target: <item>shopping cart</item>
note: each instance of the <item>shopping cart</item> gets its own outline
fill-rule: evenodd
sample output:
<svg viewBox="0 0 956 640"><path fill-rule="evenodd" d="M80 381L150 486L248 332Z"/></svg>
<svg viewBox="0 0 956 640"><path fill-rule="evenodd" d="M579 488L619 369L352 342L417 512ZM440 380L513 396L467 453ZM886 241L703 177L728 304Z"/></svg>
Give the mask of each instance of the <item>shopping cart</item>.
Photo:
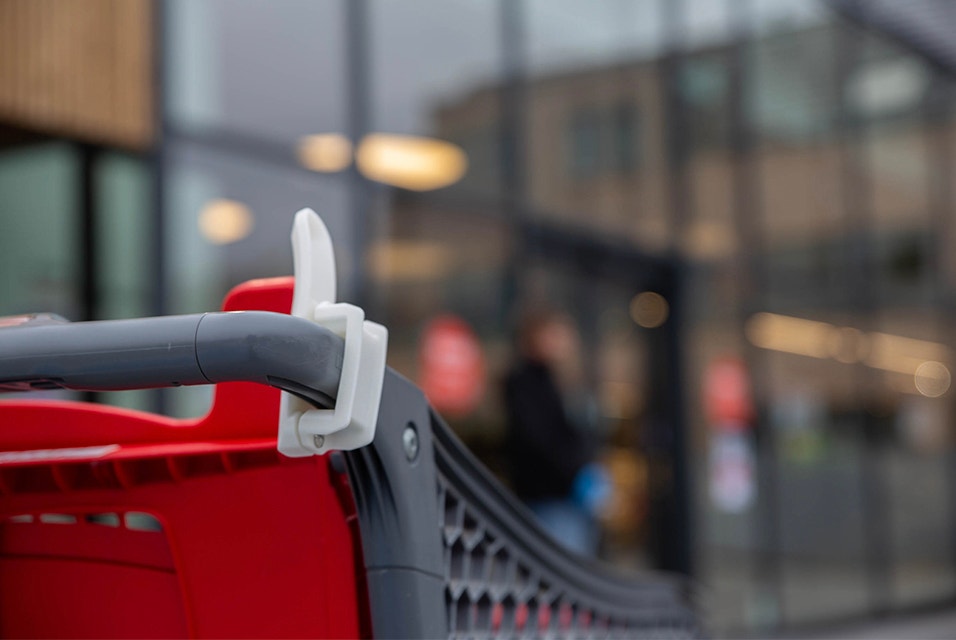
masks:
<svg viewBox="0 0 956 640"><path fill-rule="evenodd" d="M217 383L212 410L202 419L182 420L81 402L10 399L0 402L0 634L4 637L699 637L689 584L677 577L651 574L623 577L558 545L460 443L414 385L384 366L385 332L352 307L319 303L334 299L334 274L327 234L315 214L300 212L294 234L296 278L257 280L239 286L226 297L224 313L71 324L46 315L6 319L0 333L0 388L7 390L63 388L97 390Z"/></svg>

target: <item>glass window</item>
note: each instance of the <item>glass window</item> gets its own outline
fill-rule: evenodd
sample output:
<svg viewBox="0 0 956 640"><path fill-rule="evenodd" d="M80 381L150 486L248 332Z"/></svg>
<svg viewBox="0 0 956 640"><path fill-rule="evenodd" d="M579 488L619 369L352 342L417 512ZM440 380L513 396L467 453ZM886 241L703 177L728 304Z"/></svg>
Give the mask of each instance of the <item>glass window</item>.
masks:
<svg viewBox="0 0 956 640"><path fill-rule="evenodd" d="M265 0L177 0L163 5L168 18L166 53L169 119L175 128L193 131L220 130L291 142L306 134L339 133L346 130L347 70L344 61L346 36L345 3L340 0L323 1L291 0L276 3Z"/></svg>
<svg viewBox="0 0 956 640"><path fill-rule="evenodd" d="M712 263L731 259L737 247L736 217L751 209L738 207L735 158L731 146L731 76L732 52L728 45L687 52L678 70L676 80L685 123L687 164L686 168L690 194L690 211L680 239L680 248L687 259L701 263Z"/></svg>
<svg viewBox="0 0 956 640"><path fill-rule="evenodd" d="M931 72L918 58L882 38L864 35L862 51L857 52L858 57L846 80L844 97L850 117L857 122L883 125L918 120L920 112L930 94Z"/></svg>
<svg viewBox="0 0 956 640"><path fill-rule="evenodd" d="M796 29L778 27L759 34L750 49L753 79L748 89L749 106L762 146L805 145L832 133L841 100L837 78L837 42L836 23L824 23Z"/></svg>
<svg viewBox="0 0 956 640"><path fill-rule="evenodd" d="M869 415L868 369L860 360L865 331L863 314L853 301L860 287L850 281L858 270L853 262L862 233L848 222L858 213L847 208L851 201L842 134L839 130L842 89L838 85L839 24L784 2L763 2L738 21L754 28L742 65L744 126L753 133L756 147L737 168L744 188L737 196L750 199L733 215L744 215L737 228L747 231L751 245L736 244L748 267L743 277L746 288L738 293L745 340L749 343L747 360L753 370L760 429L764 436L756 461L761 477L774 480L759 486L762 492L751 522L756 582L744 610L743 623L754 626L792 625L867 612L871 604L872 536L867 535L873 513L863 488L870 480L873 457L866 438L874 422Z"/></svg>
<svg viewBox="0 0 956 640"><path fill-rule="evenodd" d="M247 278L289 273L288 227L294 210L312 204L327 220L335 238L346 299L360 276L369 279L369 314L391 327L390 364L429 390L426 346L435 326L452 317L477 343L479 402L441 410L470 445L497 471L505 473L505 417L497 388L513 354L510 329L523 296L540 296L574 315L588 356L580 372L595 409L603 455L624 498L604 522L604 557L621 564L645 565L654 546L655 496L664 495L669 469L652 453L669 435L660 425L664 342L634 317L643 288L592 263L589 244L569 250L554 238L608 236L623 255L668 255L681 261L685 296L684 315L685 389L695 483L698 566L713 598L715 632L729 635L867 613L885 595L892 608L944 598L954 587L950 496L952 319L943 304L956 283L952 215L952 88L912 53L835 18L824 3L801 0L605 0L595 4L572 0L368 0L358 12L345 0L325 2L248 0L170 1L169 100L173 136L167 177L169 309L180 313L215 308L227 288ZM415 137L450 142L468 167L439 193L306 171L281 158L223 151L221 141L274 141L281 151L307 133L341 133L352 124L383 136L386 150ZM135 208L141 178L135 165L112 159L103 164L109 234L143 234L142 219L117 218L122 207ZM730 430L707 408L710 377L729 361L741 366L752 389L749 414ZM62 262L12 248L18 259L43 262L29 288L7 279L5 301L52 299L69 311L75 297ZM104 314L123 314L140 304L142 273L123 270L134 242L103 258ZM22 201L9 186L52 170L74 180L68 161L57 169L0 171L0 204ZM345 169L364 143L330 138ZM179 415L200 411L204 391L175 403ZM200 141L202 131L227 132L214 150ZM350 66L351 37L368 68ZM348 105L352 80L367 97ZM623 268L657 273L658 261ZM30 194L42 209L55 194ZM357 211L369 214L366 229L355 225ZM531 216L529 230L511 214ZM58 229L49 243L68 244Z"/></svg>
<svg viewBox="0 0 956 640"><path fill-rule="evenodd" d="M627 60L647 58L658 53L664 44L664 35L661 29L662 4L656 0L610 0L599 3L581 3L574 0L525 0L523 4L527 40L525 46L528 70L533 77L543 77L574 69L609 67Z"/></svg>
<svg viewBox="0 0 956 640"><path fill-rule="evenodd" d="M0 244L0 315L48 311L59 314L73 321L83 320L88 313L97 319L138 317L148 315L149 281L146 241L151 212L148 206L148 177L142 162L117 154L96 154L93 168L92 199L98 208L93 213L95 257L95 309L84 309L80 294L82 284L80 210L80 156L75 148L65 143L44 143L0 152L0 217L3 221ZM101 395L104 402L142 408L148 400L141 391Z"/></svg>
<svg viewBox="0 0 956 640"><path fill-rule="evenodd" d="M316 209L331 229L338 253L340 293L346 298L354 292L356 246L346 209L350 204L342 171L352 163L352 144L342 136L349 129L346 40L349 33L345 2L294 0L277 4L263 0L173 0L163 5L166 21L165 55L167 91L165 100L170 131L163 189L165 197L167 309L171 313L187 313L218 309L225 292L243 280L292 273L289 237L293 214L305 205ZM194 387L171 391L171 412L175 415L197 415L209 407L210 388ZM315 169L314 173L293 164L298 149L300 161Z"/></svg>
<svg viewBox="0 0 956 640"><path fill-rule="evenodd" d="M337 177L322 176L302 169L275 166L242 157L225 156L188 143L176 145L170 152L171 171L167 185L170 209L167 235L170 313L189 313L218 308L223 296L232 287L248 279L292 274L292 262L289 236L295 212L308 205L320 214L329 229L336 248L340 297L348 299L354 275L349 260L354 259L353 230L349 223L347 184Z"/></svg>
<svg viewBox="0 0 956 640"><path fill-rule="evenodd" d="M690 129L689 142L694 150L726 149L730 144L729 89L730 79L728 65L729 54L725 51L693 55L684 61L679 72L678 85L687 113Z"/></svg>
<svg viewBox="0 0 956 640"><path fill-rule="evenodd" d="M601 156L601 122L599 114L592 110L585 110L573 114L570 123L570 143L569 156L571 172L574 177L589 177L595 174L602 167Z"/></svg>
<svg viewBox="0 0 956 640"><path fill-rule="evenodd" d="M501 105L504 93L501 42L501 4L463 0L414 0L398 3L385 0L371 0L368 5L369 83L370 96L368 129L399 141L408 136L450 142L463 153L468 167L438 193L403 191L386 186L375 190L372 233L365 264L375 309L390 328L389 364L420 384L456 430L492 468L499 468L504 419L496 402L501 357L507 350L508 273L511 266L512 228L502 217L500 194L503 172ZM433 384L442 366L426 354L433 338L449 331L462 338L472 356L471 376L449 377L464 381L459 394L445 395Z"/></svg>
<svg viewBox="0 0 956 640"><path fill-rule="evenodd" d="M883 525L888 528L889 554L892 559L891 588L894 606L902 608L942 599L956 587L956 576L953 569L952 535L948 496L951 490L949 482L952 472L952 443L947 435L952 418L950 402L937 396L948 383L942 369L925 368L913 388L908 380L902 385L901 375L895 382L907 391L895 398L895 405L886 419L888 436L882 472L887 494L888 510Z"/></svg>
<svg viewBox="0 0 956 640"><path fill-rule="evenodd" d="M613 150L611 165L613 169L623 173L629 172L637 167L641 160L641 126L640 113L638 109L628 104L621 104L614 111L610 137L610 144Z"/></svg>
<svg viewBox="0 0 956 640"><path fill-rule="evenodd" d="M150 273L151 263L149 258L152 249L149 245L153 216L151 195L152 187L147 165L141 160L117 154L106 154L100 158L95 168L98 209L95 213L97 255L96 260L97 295L99 307L94 311L97 319L133 318L149 315L151 283Z"/></svg>
<svg viewBox="0 0 956 640"><path fill-rule="evenodd" d="M743 17L743 12L730 0L683 0L676 18L676 33L671 34L678 45L689 51L701 51L726 45L734 31L734 20Z"/></svg>
<svg viewBox="0 0 956 640"><path fill-rule="evenodd" d="M501 164L502 158L501 151L499 124L496 120L497 115L489 114L488 117L482 117L478 122L466 123L456 126L439 125L437 132L439 137L459 146L466 156L468 165L466 172L457 185L464 191L479 194L496 193L500 188ZM451 113L455 106L449 106L447 113Z"/></svg>
<svg viewBox="0 0 956 640"><path fill-rule="evenodd" d="M391 218L392 232L388 237L373 242L365 265L377 298L376 306L389 327L389 364L424 388L426 393L463 439L496 471L502 471L502 451L504 444L504 419L498 392L510 349L509 306L513 292L513 237L505 221L480 215L416 195L410 195L395 202ZM478 345L477 357L468 371L462 371L446 361L436 362L426 349L433 336L444 331L437 326L451 316ZM446 372L453 390L443 393L434 382L436 375Z"/></svg>
<svg viewBox="0 0 956 640"><path fill-rule="evenodd" d="M526 111L520 124L526 195L534 215L544 220L569 221L600 234L622 234L639 247L662 251L671 241L667 196L665 140L665 95L660 59L665 42L660 1L583 3L530 0L522 4L526 38L524 68L527 84L522 97Z"/></svg>
<svg viewBox="0 0 956 640"><path fill-rule="evenodd" d="M583 109L572 114L569 125L569 147L568 154L570 175L575 178L588 178L604 172L619 173L626 173L634 169L639 161L640 151L639 122L637 109L628 104L622 104L600 110L590 109Z"/></svg>
<svg viewBox="0 0 956 640"><path fill-rule="evenodd" d="M500 104L502 100L500 37L500 18L497 4L460 0L445 2L434 0L416 0L398 3L380 0L369 2L370 85L370 130L392 134L434 137L457 144L466 153L468 169L455 186L468 193L495 193L500 185Z"/></svg>
<svg viewBox="0 0 956 640"><path fill-rule="evenodd" d="M373 0L369 4L372 84L372 123L375 130L404 134L426 134L434 132L436 115L443 105L484 90L499 77L500 62L498 43L499 14L494 4L464 1L442 2L434 0L416 0L401 3Z"/></svg>
<svg viewBox="0 0 956 640"><path fill-rule="evenodd" d="M952 332L947 329L950 314L939 305L940 295L945 295L937 256L949 253L948 246L935 237L947 224L940 215L951 216L949 195L940 185L951 174L948 131L952 129L953 116L947 102L937 103L931 112L928 101L932 95L943 101L949 81L936 75L929 66L883 38L869 35L861 42L861 63L849 79L847 108L856 113L861 135L859 163L871 190L861 204L871 227L865 254L872 262L871 295L883 311L870 321L883 355L872 363L879 367L869 387L870 403L878 403L884 426L873 446L879 458L878 488L885 500L885 512L880 514L888 556L887 590L893 606L904 607L945 597L956 585L951 540L949 487L953 444L948 432L952 420L951 371L953 364Z"/></svg>
<svg viewBox="0 0 956 640"><path fill-rule="evenodd" d="M606 469L611 483L610 499L597 516L601 542L597 554L606 561L633 569L650 567L665 545L661 539L664 517L656 510L662 508L662 497L669 489L670 462L662 451L662 434L669 430L660 405L666 392L661 383L660 333L669 316L669 301L658 292L623 285L614 278L587 275L570 265L535 258L525 273L523 308L543 306L569 318L580 343L580 353L556 364L565 378L565 402L588 407L588 413L576 422L594 448L593 459ZM621 280L629 279L628 274L618 274ZM641 276L652 279L647 272Z"/></svg>
<svg viewBox="0 0 956 640"><path fill-rule="evenodd" d="M46 311L59 314L71 320L80 320L83 313L79 292L80 253L78 204L79 162L73 147L63 143L48 143L27 147L0 151L0 220L2 224L0 235L0 315L8 315Z"/></svg>
<svg viewBox="0 0 956 640"><path fill-rule="evenodd" d="M759 33L770 33L811 28L833 16L825 2L801 0L754 0L748 17Z"/></svg>

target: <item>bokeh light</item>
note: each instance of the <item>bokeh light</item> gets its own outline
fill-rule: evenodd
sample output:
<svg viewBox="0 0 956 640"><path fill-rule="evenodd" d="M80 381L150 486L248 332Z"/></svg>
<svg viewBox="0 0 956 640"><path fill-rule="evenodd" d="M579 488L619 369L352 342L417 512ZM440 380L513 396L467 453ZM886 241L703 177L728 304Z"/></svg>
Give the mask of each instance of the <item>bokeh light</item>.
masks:
<svg viewBox="0 0 956 640"><path fill-rule="evenodd" d="M654 292L646 291L635 296L630 303L630 314L635 323L644 328L655 328L664 324L669 316L669 306L665 298L659 294Z"/></svg>
<svg viewBox="0 0 956 640"><path fill-rule="evenodd" d="M303 166L316 172L331 173L342 171L351 165L353 150L351 141L345 135L332 133L304 136L300 141L298 148L298 158Z"/></svg>
<svg viewBox="0 0 956 640"><path fill-rule="evenodd" d="M225 199L218 199L208 202L199 213L198 222L199 229L205 239L213 244L222 245L233 243L243 239L250 234L254 225L254 216L248 207L241 202Z"/></svg>

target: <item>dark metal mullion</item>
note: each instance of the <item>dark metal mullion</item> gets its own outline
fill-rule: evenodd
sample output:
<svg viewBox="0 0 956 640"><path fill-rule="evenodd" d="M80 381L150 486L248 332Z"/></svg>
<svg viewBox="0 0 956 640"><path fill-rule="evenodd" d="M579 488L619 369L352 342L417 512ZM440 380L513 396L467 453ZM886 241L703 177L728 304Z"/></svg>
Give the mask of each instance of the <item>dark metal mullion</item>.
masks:
<svg viewBox="0 0 956 640"><path fill-rule="evenodd" d="M167 2L153 2L152 7L152 82L153 134L152 147L148 154L150 173L151 206L149 213L151 222L149 235L148 260L152 277L150 297L150 313L156 317L167 314L166 239L164 178L166 173L168 120L166 111L165 94L167 83L167 68L165 59L167 26ZM164 388L149 392L149 408L156 413L165 413L168 409L168 393Z"/></svg>
<svg viewBox="0 0 956 640"><path fill-rule="evenodd" d="M501 181L506 202L512 206L522 204L527 194L524 148L525 140L526 93L527 89L527 61L525 53L526 27L525 3L508 0L500 0L499 4L502 54L502 83L500 125L499 130L502 168Z"/></svg>
<svg viewBox="0 0 956 640"><path fill-rule="evenodd" d="M80 310L80 320L87 321L96 319L99 303L98 296L97 265L96 218L97 201L95 171L97 152L92 144L77 144L79 160L79 216L80 268L79 272Z"/></svg>
<svg viewBox="0 0 956 640"><path fill-rule="evenodd" d="M937 69L931 67L932 80L929 92L933 99L922 110L923 139L925 144L927 171L927 188L929 196L929 216L927 232L921 240L928 257L927 272L931 289L931 303L944 317L949 311L949 300L945 293L945 256L949 248L946 244L952 232L952 217L954 201L954 191L951 184L953 161L952 137L948 126L953 115L953 105L946 86L951 81ZM939 328L945 332L949 322Z"/></svg>
<svg viewBox="0 0 956 640"><path fill-rule="evenodd" d="M665 142L665 154L669 177L668 192L672 225L670 231L673 253L678 251L678 243L693 209L690 185L687 173L687 165L689 153L689 133L687 125L687 111L680 92L680 74L685 59L683 29L684 0L665 0L662 14L663 30L666 35L665 51L660 64L659 76L664 84Z"/></svg>
<svg viewBox="0 0 956 640"><path fill-rule="evenodd" d="M98 203L95 174L98 151L92 144L80 143L77 147L79 159L79 228L80 258L79 281L81 320L87 321L96 319L99 308L97 233L96 227ZM92 392L82 392L81 397L84 402L98 402L99 394Z"/></svg>
<svg viewBox="0 0 956 640"><path fill-rule="evenodd" d="M661 328L663 357L660 362L664 369L662 378L665 382L664 396L666 423L660 426L671 433L669 445L672 491L671 497L670 530L672 554L661 568L689 575L695 575L694 546L693 481L690 462L691 454L688 433L689 427L685 405L686 378L684 368L686 325L684 309L684 285L686 278L683 267L679 265L667 269L664 279L670 307L668 320Z"/></svg>
<svg viewBox="0 0 956 640"><path fill-rule="evenodd" d="M526 133L524 126L527 112L527 60L525 55L526 27L526 3L522 0L498 0L502 87L499 104L498 148L500 172L499 177L500 192L498 196L501 212L518 240L513 248L505 270L505 298L502 309L502 319L505 323L515 315L523 297L523 289L538 243L537 235L532 227L527 224L525 155L522 151Z"/></svg>
<svg viewBox="0 0 956 640"><path fill-rule="evenodd" d="M736 36L733 47L731 82L731 141L734 157L734 204L736 231L740 244L736 268L740 274L737 311L743 349L742 355L749 371L757 372L770 370L769 355L753 345L743 333L747 321L753 314L766 309L772 284L769 275L769 250L766 225L766 212L762 205L761 174L757 153L759 134L753 130L754 119L749 107L748 92L754 85L752 56L755 45L752 20L753 2L746 0L736 0L733 13L739 17L733 27ZM784 596L779 513L780 505L779 470L776 440L770 420L769 406L770 400L766 383L759 374L751 379L755 410L753 430L757 469L756 474L758 485L754 533L754 578L761 594L772 599L779 613L775 625L783 624Z"/></svg>
<svg viewBox="0 0 956 640"><path fill-rule="evenodd" d="M844 232L848 242L844 292L850 312L859 328L867 329L868 319L873 317L879 302L870 277L873 272L872 242L866 233L873 230L873 201L872 178L867 157L865 124L852 114L843 94L838 91L839 142L841 150ZM877 432L877 422L866 394L875 384L874 372L859 365L855 379L855 391L860 402L860 409L857 419L861 437L860 474L860 494L863 516L862 534L870 611L874 614L884 613L891 607L892 589L887 495L883 480L882 451ZM863 46L863 34L853 27L840 25L837 29L837 89L847 86Z"/></svg>
<svg viewBox="0 0 956 640"><path fill-rule="evenodd" d="M672 266L667 273L670 314L667 322L663 327L661 364L667 383L662 405L664 419L657 427L663 454L668 458L656 484L652 477L652 486L668 487L660 507L658 567L687 574L693 574L692 505L692 489L685 409L683 405L683 343L684 323L682 297L686 274L680 258L680 244L694 205L692 200L687 168L689 149L686 106L680 92L679 76L684 60L684 15L687 4L682 0L666 0L661 9L662 29L665 34L665 51L658 73L664 87L665 136L668 183L667 188L672 225L670 229L671 243L669 253Z"/></svg>
<svg viewBox="0 0 956 640"><path fill-rule="evenodd" d="M953 265L946 260L952 249L949 245L954 233L954 214L956 210L956 195L951 180L954 169L954 138L952 132L952 124L954 113L952 97L953 83L951 76L936 68L931 68L933 80L931 95L935 97L924 111L924 137L926 145L930 202L930 218L925 239L929 257L929 270L932 286L932 303L937 310L936 321L939 333L950 346L954 343L956 316L952 293L946 289L947 281L946 275ZM950 448L946 456L946 520L953 544L950 550L953 573L956 573L956 537L951 534L956 531L956 449ZM950 416L956 415L956 394L951 389L946 398Z"/></svg>
<svg viewBox="0 0 956 640"><path fill-rule="evenodd" d="M355 150L371 128L371 96L370 50L376 43L370 36L369 0L343 0L345 12L347 87L347 132ZM352 301L357 305L366 307L371 298L364 266L365 255L370 242L374 188L370 181L362 175L354 161L347 172L351 203L351 222L353 238L353 250L351 255Z"/></svg>

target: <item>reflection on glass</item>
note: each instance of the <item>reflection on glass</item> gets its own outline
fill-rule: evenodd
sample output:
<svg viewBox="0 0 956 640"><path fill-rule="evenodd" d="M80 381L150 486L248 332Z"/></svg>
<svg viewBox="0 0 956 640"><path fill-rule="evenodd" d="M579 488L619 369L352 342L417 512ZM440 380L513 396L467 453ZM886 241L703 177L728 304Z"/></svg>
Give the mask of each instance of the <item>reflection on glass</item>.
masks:
<svg viewBox="0 0 956 640"><path fill-rule="evenodd" d="M329 133L305 136L301 139L297 150L299 159L303 166L316 172L331 173L342 171L350 165L352 160L352 145L350 140L342 134Z"/></svg>
<svg viewBox="0 0 956 640"><path fill-rule="evenodd" d="M253 214L245 204L236 201L224 199L219 199L208 202L199 213L198 222L199 230L208 241L214 244L224 245L239 241L249 235L254 225Z"/></svg>
<svg viewBox="0 0 956 640"><path fill-rule="evenodd" d="M949 390L951 383L951 375L949 369L942 363L934 361L927 361L918 366L914 375L916 388L923 395L927 397L934 398L942 396Z"/></svg>
<svg viewBox="0 0 956 640"><path fill-rule="evenodd" d="M745 331L752 344L765 349L822 359L832 358L845 363L861 361L871 367L891 372L915 375L926 385L930 385L929 380L936 380L940 385L948 374L946 367L936 360L951 360L951 350L945 344L880 332L864 332L852 327L837 327L829 323L765 312L753 315L748 321Z"/></svg>
<svg viewBox="0 0 956 640"><path fill-rule="evenodd" d="M149 167L144 160L118 154L106 154L96 164L97 211L95 224L97 253L96 265L99 290L98 308L95 315L99 319L133 318L149 315L149 299L151 280L151 267L142 257L149 254L150 229L151 225Z"/></svg>
<svg viewBox="0 0 956 640"><path fill-rule="evenodd" d="M715 50L706 50L698 52L689 52L678 73L677 82L690 129L688 143L694 152L721 150L727 150L730 145L731 126L729 94L731 81L730 70L730 49L725 47ZM697 206L707 206L707 201L702 201Z"/></svg>
<svg viewBox="0 0 956 640"><path fill-rule="evenodd" d="M871 468L886 501L895 604L951 592L954 580L948 486L953 354L945 301L956 265L936 224L950 207L933 185L953 177L945 159L950 115L928 125L925 114L952 91L915 54L832 18L823 3L804 0L605 0L526 0L502 3L449 0L368 1L366 29L356 34L370 64L354 78L368 88L368 102L348 110L347 3L289 1L276 8L261 0L174 1L170 7L172 124L244 130L295 147L305 172L173 146L175 169L169 171L171 307L184 311L214 307L225 287L247 277L286 273L290 262L284 213L318 201L349 266L365 266L373 299L392 332L391 364L419 381L421 337L430 319L452 312L473 326L488 366L488 399L452 424L493 467L502 461L503 415L492 391L509 355L507 326L523 287L582 314L576 318L592 360L588 372L616 496L603 521L607 558L640 564L654 529L652 507L662 475L646 448L654 436L658 371L647 369L657 345L643 328L668 327L668 300L640 291L657 282L595 283L584 256L572 251L543 266L527 255L535 248L515 224L509 202L550 233L613 239L624 253L674 257L688 276L681 338L694 390L709 362L729 354L747 358L772 456L758 447L757 469L769 464L780 485L767 514L755 505L730 514L708 505L706 476L697 486L701 578L715 591L717 632L863 613L870 595L872 518L860 497ZM247 243L211 246L196 229L196 212L209 200L227 194L257 213ZM697 393L686 393L694 463L706 468L711 429ZM345 171L354 163L368 178L402 189L373 188L366 194L351 192ZM368 237L355 237L350 215L353 196L370 211ZM340 133L358 126L376 134L352 144ZM780 530L777 541L756 535L766 526ZM758 572L768 555L783 570ZM268 47L247 35L253 30L269 34Z"/></svg>
<svg viewBox="0 0 956 640"><path fill-rule="evenodd" d="M568 123L568 147L566 155L569 163L568 170L572 177L581 178L592 177L603 172L626 173L633 170L641 160L639 135L640 113L635 106L626 101L616 105L605 106L601 108L585 107L571 113Z"/></svg>
<svg viewBox="0 0 956 640"><path fill-rule="evenodd" d="M533 215L544 220L569 221L597 234L620 234L639 247L660 253L673 241L667 201L665 121L666 79L662 77L660 59L666 39L663 29L664 3L649 0L591 3L539 0L521 3L527 32L523 64L527 79L520 132L526 183L522 188Z"/></svg>
<svg viewBox="0 0 956 640"><path fill-rule="evenodd" d="M454 144L436 139L420 137L377 133L366 136L359 145L356 155L356 163L362 174L373 180L394 186L417 191L425 191L446 187L460 180L467 170L468 162L464 152Z"/></svg>
<svg viewBox="0 0 956 640"><path fill-rule="evenodd" d="M649 57L660 50L664 40L662 29L662 3L655 0L609 0L598 3L582 3L575 0L526 0L523 4L528 36L526 45L529 68L534 76L577 68L609 66L623 60Z"/></svg>
<svg viewBox="0 0 956 640"><path fill-rule="evenodd" d="M865 118L878 118L891 116L911 110L925 95L929 82L929 74L923 65L910 58L891 58L869 62L862 65L850 79L846 91L850 108Z"/></svg>
<svg viewBox="0 0 956 640"><path fill-rule="evenodd" d="M738 247L738 239L729 224L712 220L698 220L689 224L684 233L681 242L682 253L691 260L702 262L714 262L727 259L733 256Z"/></svg>
<svg viewBox="0 0 956 640"><path fill-rule="evenodd" d="M369 0L370 55L372 89L370 130L409 135L436 135L443 106L480 93L480 89L497 80L501 66L498 4L484 2L429 0L396 3L388 0ZM471 111L467 120L468 128L494 121L496 106ZM460 130L466 122L445 122Z"/></svg>
<svg viewBox="0 0 956 640"><path fill-rule="evenodd" d="M79 283L75 276L80 264L79 245L75 240L78 230L77 202L72 191L78 183L79 162L74 150L64 144L45 144L32 147L6 150L0 155L0 273L0 315L46 311L53 312L72 320L80 319Z"/></svg>
<svg viewBox="0 0 956 640"><path fill-rule="evenodd" d="M343 131L348 119L345 54L346 4L344 0L266 2L261 0L173 0L163 5L166 21L168 90L165 98L171 122L177 131L212 129L218 131L241 132L269 139L292 141L310 131Z"/></svg>
<svg viewBox="0 0 956 640"><path fill-rule="evenodd" d="M377 243L369 249L366 263L370 276L377 282L385 286L393 285L400 282L408 282L438 280L454 268L455 256L452 248L440 243L421 240L392 240Z"/></svg>
<svg viewBox="0 0 956 640"><path fill-rule="evenodd" d="M630 314L635 323L644 328L655 328L661 326L666 321L669 314L669 306L665 298L659 294L654 292L642 292L634 297L630 304Z"/></svg>

